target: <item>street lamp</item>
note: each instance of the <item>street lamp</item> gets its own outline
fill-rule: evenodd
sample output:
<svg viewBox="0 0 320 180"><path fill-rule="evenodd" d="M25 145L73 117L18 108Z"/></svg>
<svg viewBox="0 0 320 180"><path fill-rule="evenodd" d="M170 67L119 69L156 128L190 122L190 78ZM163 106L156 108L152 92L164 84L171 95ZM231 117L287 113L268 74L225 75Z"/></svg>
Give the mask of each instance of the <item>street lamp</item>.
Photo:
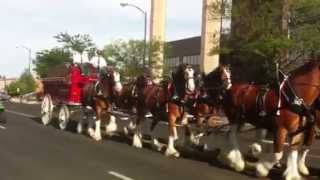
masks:
<svg viewBox="0 0 320 180"><path fill-rule="evenodd" d="M127 3L121 3L119 4L123 7L130 6L135 8L141 12L144 16L144 43L143 58L143 68L145 68L145 62L146 54L147 34L147 12L141 8L133 4Z"/></svg>
<svg viewBox="0 0 320 180"><path fill-rule="evenodd" d="M28 62L29 60L28 65L28 70L31 75L31 63L32 59L31 54L31 48L30 48L26 46L22 45L23 46L18 46L15 48L22 48L27 50L28 52Z"/></svg>

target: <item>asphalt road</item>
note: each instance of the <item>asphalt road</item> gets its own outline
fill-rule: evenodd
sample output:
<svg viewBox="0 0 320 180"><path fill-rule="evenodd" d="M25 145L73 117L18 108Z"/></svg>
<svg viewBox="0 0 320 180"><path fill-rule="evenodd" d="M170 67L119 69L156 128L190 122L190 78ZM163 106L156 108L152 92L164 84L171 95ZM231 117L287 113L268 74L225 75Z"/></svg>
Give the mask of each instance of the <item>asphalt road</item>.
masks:
<svg viewBox="0 0 320 180"><path fill-rule="evenodd" d="M58 130L54 125L44 126L40 122L39 116L40 110L40 105L29 105L5 103L7 114L8 123L5 128L0 128L0 180L92 180L181 180L223 180L236 179L238 180L255 179L254 172L249 168L243 173L236 173L215 160L215 152L183 151L183 157L178 159L168 158L162 154L152 150L146 144L146 148L138 149L131 147L128 139L120 136L116 136L112 138L106 138L101 142L95 142L86 136L76 134L71 126L68 131ZM317 179L320 175L320 143L317 141L308 159L311 168L312 179ZM267 179L281 179L281 170L273 169L271 174ZM242 136L244 142L252 136L248 134ZM165 134L165 127L160 127L159 134Z"/></svg>

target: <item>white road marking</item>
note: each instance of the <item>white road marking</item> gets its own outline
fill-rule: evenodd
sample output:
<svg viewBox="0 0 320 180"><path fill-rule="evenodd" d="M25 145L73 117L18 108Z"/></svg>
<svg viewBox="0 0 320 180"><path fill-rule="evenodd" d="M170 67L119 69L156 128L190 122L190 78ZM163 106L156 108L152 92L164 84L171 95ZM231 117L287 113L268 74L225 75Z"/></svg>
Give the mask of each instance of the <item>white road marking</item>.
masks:
<svg viewBox="0 0 320 180"><path fill-rule="evenodd" d="M122 180L133 180L133 179L124 175L120 173L118 173L114 171L110 171L107 173L118 178Z"/></svg>
<svg viewBox="0 0 320 180"><path fill-rule="evenodd" d="M7 112L18 115L30 118L37 118L37 116L34 116L32 115L19 112L8 110L4 111Z"/></svg>
<svg viewBox="0 0 320 180"><path fill-rule="evenodd" d="M0 129L6 130L5 129L7 128L5 127L1 125L0 124Z"/></svg>

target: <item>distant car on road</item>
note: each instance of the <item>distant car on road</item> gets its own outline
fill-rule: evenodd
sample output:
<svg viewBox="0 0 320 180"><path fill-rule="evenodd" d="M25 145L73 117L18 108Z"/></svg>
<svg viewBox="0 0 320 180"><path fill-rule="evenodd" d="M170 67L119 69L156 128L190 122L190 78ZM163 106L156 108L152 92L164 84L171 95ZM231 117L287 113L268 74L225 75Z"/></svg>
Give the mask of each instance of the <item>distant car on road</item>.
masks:
<svg viewBox="0 0 320 180"><path fill-rule="evenodd" d="M7 94L8 93L3 92L0 92L0 100L3 101L7 101L12 97Z"/></svg>
<svg viewBox="0 0 320 180"><path fill-rule="evenodd" d="M6 123L5 108L1 102L0 103L0 124L2 124Z"/></svg>

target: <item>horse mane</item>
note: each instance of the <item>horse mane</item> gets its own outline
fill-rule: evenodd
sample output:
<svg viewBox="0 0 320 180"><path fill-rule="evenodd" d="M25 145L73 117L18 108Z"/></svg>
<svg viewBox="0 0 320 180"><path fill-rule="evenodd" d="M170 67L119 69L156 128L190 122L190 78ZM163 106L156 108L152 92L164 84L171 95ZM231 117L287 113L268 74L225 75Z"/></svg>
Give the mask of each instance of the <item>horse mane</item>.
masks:
<svg viewBox="0 0 320 180"><path fill-rule="evenodd" d="M305 74L309 72L314 68L317 67L319 68L320 64L320 61L318 60L311 59L307 60L304 61L308 61L306 63L294 70L289 73L292 74L293 77L298 76L302 74Z"/></svg>
<svg viewBox="0 0 320 180"><path fill-rule="evenodd" d="M221 84L221 76L220 78L222 69L223 65L222 67L221 65L217 67L212 71L208 74L207 75L203 74L203 80L205 85L209 85L209 83L211 87L213 85L220 86Z"/></svg>
<svg viewBox="0 0 320 180"><path fill-rule="evenodd" d="M177 93L181 95L183 94L185 89L185 85L184 72L186 68L189 65L185 64L180 64L175 72L172 73L172 77L173 83L175 87L177 92L179 92Z"/></svg>

